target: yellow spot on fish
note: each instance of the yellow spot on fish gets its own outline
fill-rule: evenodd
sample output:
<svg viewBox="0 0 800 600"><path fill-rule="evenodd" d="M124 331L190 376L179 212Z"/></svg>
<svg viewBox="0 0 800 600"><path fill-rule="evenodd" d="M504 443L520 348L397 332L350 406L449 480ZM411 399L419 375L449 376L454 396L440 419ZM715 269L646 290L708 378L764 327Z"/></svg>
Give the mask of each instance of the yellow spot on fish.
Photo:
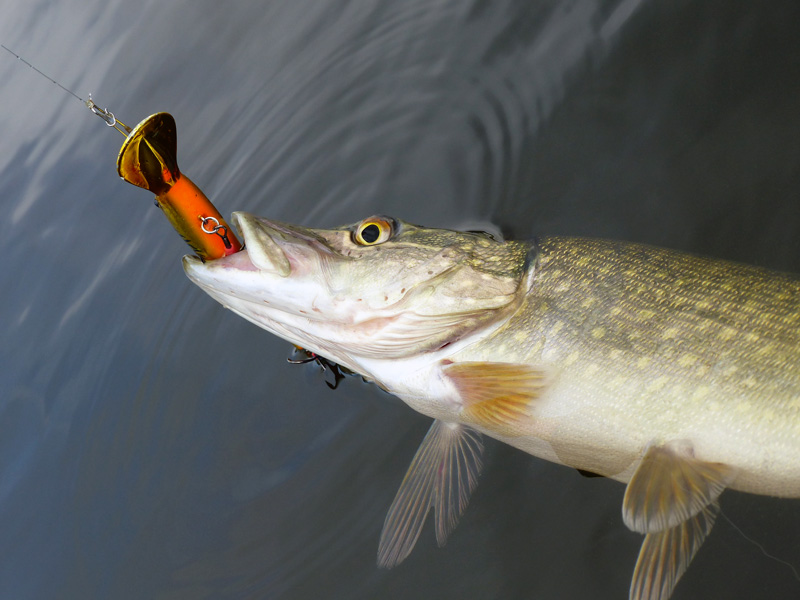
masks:
<svg viewBox="0 0 800 600"><path fill-rule="evenodd" d="M694 401L701 401L707 398L710 394L711 390L710 386L702 385L697 387L691 395L691 399Z"/></svg>
<svg viewBox="0 0 800 600"><path fill-rule="evenodd" d="M746 401L743 401L736 405L734 409L735 413L746 413L751 411L752 407L750 403Z"/></svg>
<svg viewBox="0 0 800 600"><path fill-rule="evenodd" d="M585 309L590 307L596 303L596 300L592 297L588 297L582 301L580 306Z"/></svg>
<svg viewBox="0 0 800 600"><path fill-rule="evenodd" d="M525 342L528 338L528 333L524 331L520 331L516 333L515 332L514 337L515 341L520 342Z"/></svg>
<svg viewBox="0 0 800 600"><path fill-rule="evenodd" d="M719 332L718 336L719 340L724 341L728 341L732 339L736 334L736 330L730 327L725 327Z"/></svg>
<svg viewBox="0 0 800 600"><path fill-rule="evenodd" d="M606 332L606 331L604 327L595 327L591 332L591 336L596 339L601 339L605 336Z"/></svg>
<svg viewBox="0 0 800 600"><path fill-rule="evenodd" d="M648 384L644 390L649 393L660 391L666 386L669 380L668 376L659 376Z"/></svg>
<svg viewBox="0 0 800 600"><path fill-rule="evenodd" d="M612 388L613 387L621 387L628 381L628 377L624 375L616 375L611 381Z"/></svg>
<svg viewBox="0 0 800 600"><path fill-rule="evenodd" d="M638 368L643 369L647 367L652 363L652 359L649 357L645 356L641 357L637 360L636 365Z"/></svg>
<svg viewBox="0 0 800 600"><path fill-rule="evenodd" d="M656 314L655 312L651 310L645 309L646 310L641 310L638 315L641 320L649 320L653 318Z"/></svg>
<svg viewBox="0 0 800 600"><path fill-rule="evenodd" d="M663 339L674 339L678 336L679 332L679 329L674 327L670 327L666 329L665 329L662 335Z"/></svg>
<svg viewBox="0 0 800 600"><path fill-rule="evenodd" d="M580 358L580 354L578 351L574 351L565 358L563 362L564 366L569 366L577 362Z"/></svg>
<svg viewBox="0 0 800 600"><path fill-rule="evenodd" d="M686 368L692 366L696 363L698 359L696 356L690 354L686 354L681 357L678 361L679 366Z"/></svg>
<svg viewBox="0 0 800 600"><path fill-rule="evenodd" d="M683 398L687 395L687 391L684 385L677 383L669 389L669 393L672 398Z"/></svg>
<svg viewBox="0 0 800 600"><path fill-rule="evenodd" d="M774 344L765 344L755 352L756 356L766 357L773 353L775 350Z"/></svg>
<svg viewBox="0 0 800 600"><path fill-rule="evenodd" d="M539 337L535 342L530 348L529 352L538 354L543 350L545 339L544 337Z"/></svg>
<svg viewBox="0 0 800 600"><path fill-rule="evenodd" d="M551 331L551 335L555 335L559 333L564 326L564 322L562 321L558 321L552 326Z"/></svg>
<svg viewBox="0 0 800 600"><path fill-rule="evenodd" d="M588 376L592 376L598 373L600 369L600 368L596 363L592 363L588 365L587 364L586 370L585 368L584 374Z"/></svg>

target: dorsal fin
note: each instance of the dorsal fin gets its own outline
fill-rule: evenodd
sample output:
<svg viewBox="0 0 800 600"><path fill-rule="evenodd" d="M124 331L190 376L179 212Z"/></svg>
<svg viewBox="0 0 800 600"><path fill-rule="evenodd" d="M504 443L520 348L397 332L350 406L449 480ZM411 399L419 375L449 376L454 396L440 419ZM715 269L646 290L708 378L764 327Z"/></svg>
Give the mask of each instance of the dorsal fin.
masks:
<svg viewBox="0 0 800 600"><path fill-rule="evenodd" d="M535 402L549 386L550 379L546 370L525 363L479 362L475 361L450 364L443 367L443 372L454 384L462 400L465 416L477 424L494 429L515 430L532 418L532 409Z"/></svg>
<svg viewBox="0 0 800 600"><path fill-rule="evenodd" d="M416 453L391 506L385 520L379 543L378 565L387 568L394 567L405 559L414 547L432 505L434 509L437 543L443 547L467 505L469 498L477 483L477 478L482 466L483 443L481 434L466 426L435 420Z"/></svg>
<svg viewBox="0 0 800 600"><path fill-rule="evenodd" d="M683 442L674 442L663 446L650 445L627 486L623 502L623 520L629 528L642 534L669 529L696 515L705 507L715 500L735 476L735 470L725 464L704 462L695 458L690 444Z"/></svg>

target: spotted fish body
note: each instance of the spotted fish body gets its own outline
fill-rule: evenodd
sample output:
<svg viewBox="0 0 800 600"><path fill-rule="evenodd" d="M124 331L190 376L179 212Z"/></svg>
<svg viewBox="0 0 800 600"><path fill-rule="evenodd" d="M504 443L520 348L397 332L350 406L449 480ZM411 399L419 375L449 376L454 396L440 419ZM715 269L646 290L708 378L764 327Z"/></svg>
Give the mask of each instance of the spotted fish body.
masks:
<svg viewBox="0 0 800 600"><path fill-rule="evenodd" d="M183 262L189 278L234 312L293 343L359 373L434 420L390 508L379 543L378 564L388 568L400 563L411 551L432 508L438 542L442 545L464 511L481 469L484 433L541 458L626 482L622 521L645 536L631 583L630 599L666 600L712 527L719 510L718 497L725 488L785 497L800 497L800 279L792 275L635 244L576 238L545 238L538 242L499 241L483 235L419 227L386 217L372 217L354 225L329 230L307 229L234 212L233 221L245 238L246 250L205 264L189 256Z"/></svg>
<svg viewBox="0 0 800 600"><path fill-rule="evenodd" d="M496 332L455 356L453 360L502 360L544 366L552 371L553 385L537 404L532 443L528 436L509 436L502 441L551 460L627 482L644 446L654 441L691 440L697 458L734 465L740 470L731 487L747 492L800 498L800 280L794 276L642 245L588 239L552 238L541 241L533 284L520 309ZM552 452L539 449L541 439L552 445Z"/></svg>

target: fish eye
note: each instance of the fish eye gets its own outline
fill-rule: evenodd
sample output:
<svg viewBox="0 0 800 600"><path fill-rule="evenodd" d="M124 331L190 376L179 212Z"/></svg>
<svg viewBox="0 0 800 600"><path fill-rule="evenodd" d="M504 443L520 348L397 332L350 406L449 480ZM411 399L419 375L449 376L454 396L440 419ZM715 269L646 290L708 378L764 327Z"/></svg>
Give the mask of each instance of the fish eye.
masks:
<svg viewBox="0 0 800 600"><path fill-rule="evenodd" d="M362 221L357 227L353 235L354 241L359 244L364 246L375 245L385 242L391 237L393 230L392 223L382 218L374 217Z"/></svg>

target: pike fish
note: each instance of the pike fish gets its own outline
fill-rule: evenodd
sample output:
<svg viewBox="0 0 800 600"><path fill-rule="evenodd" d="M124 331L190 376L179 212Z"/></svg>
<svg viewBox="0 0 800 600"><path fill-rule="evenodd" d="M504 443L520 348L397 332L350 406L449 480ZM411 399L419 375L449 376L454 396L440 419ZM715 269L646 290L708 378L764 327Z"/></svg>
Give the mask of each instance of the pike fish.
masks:
<svg viewBox="0 0 800 600"><path fill-rule="evenodd" d="M503 241L484 234L425 228L381 215L335 229L310 229L234 212L233 222L244 238L245 250L207 263L189 255L183 259L187 277L224 306L266 330L356 372L434 420L414 458L387 515L379 543L378 564L387 568L399 564L411 551L432 507L438 544L443 544L465 509L481 469L484 434L541 458L626 483L621 517L628 528L645 535L632 577L630 599L667 599L711 529L719 511L718 498L724 489L791 498L800 498L800 277L759 268L626 242L555 237L529 241Z"/></svg>

